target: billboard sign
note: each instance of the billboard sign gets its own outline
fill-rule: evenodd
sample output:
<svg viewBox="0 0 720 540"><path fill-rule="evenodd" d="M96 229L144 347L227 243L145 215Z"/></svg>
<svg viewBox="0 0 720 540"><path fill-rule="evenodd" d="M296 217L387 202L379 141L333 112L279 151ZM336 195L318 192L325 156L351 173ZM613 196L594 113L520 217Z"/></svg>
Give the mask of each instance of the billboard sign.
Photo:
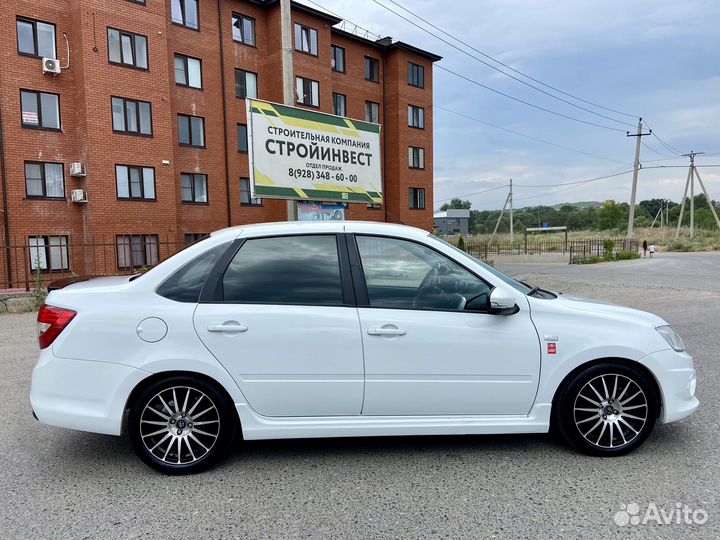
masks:
<svg viewBox="0 0 720 540"><path fill-rule="evenodd" d="M298 221L341 221L345 219L345 205L341 203L325 204L320 204L301 202L298 205Z"/></svg>
<svg viewBox="0 0 720 540"><path fill-rule="evenodd" d="M247 98L248 130L251 186L253 197L305 200L335 201L349 203L382 203L382 193L380 150L380 125L303 109Z"/></svg>

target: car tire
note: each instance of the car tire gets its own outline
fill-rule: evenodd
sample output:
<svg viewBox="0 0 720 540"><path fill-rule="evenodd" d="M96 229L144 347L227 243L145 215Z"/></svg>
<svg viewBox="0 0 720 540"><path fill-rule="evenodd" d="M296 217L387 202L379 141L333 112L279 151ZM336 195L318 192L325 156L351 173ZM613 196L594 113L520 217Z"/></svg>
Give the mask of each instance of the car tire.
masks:
<svg viewBox="0 0 720 540"><path fill-rule="evenodd" d="M140 392L130 405L128 420L128 432L134 451L150 467L167 474L190 474L205 470L225 455L235 436L237 421L229 399L213 385L200 378L185 376L173 376L155 382Z"/></svg>
<svg viewBox="0 0 720 540"><path fill-rule="evenodd" d="M603 362L578 371L567 380L560 389L553 405L553 426L564 440L583 453L596 456L609 457L627 454L637 448L647 439L655 424L659 409L659 401L655 385L646 372L631 364L615 362Z"/></svg>

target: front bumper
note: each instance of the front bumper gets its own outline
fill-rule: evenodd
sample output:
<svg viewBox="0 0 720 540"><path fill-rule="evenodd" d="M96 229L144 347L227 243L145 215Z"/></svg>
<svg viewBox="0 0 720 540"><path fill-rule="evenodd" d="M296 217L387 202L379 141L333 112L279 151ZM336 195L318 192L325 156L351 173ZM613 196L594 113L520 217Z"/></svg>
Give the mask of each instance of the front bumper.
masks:
<svg viewBox="0 0 720 540"><path fill-rule="evenodd" d="M33 411L38 420L49 425L111 435L120 435L125 408L132 389L151 373L133 367L111 363L68 359L55 357L50 347L41 351L39 360L33 371L30 397Z"/></svg>
<svg viewBox="0 0 720 540"><path fill-rule="evenodd" d="M679 353L673 350L669 349L650 354L638 361L651 371L657 380L661 394L662 408L659 420L663 423L667 423L682 419L694 413L699 408L699 400L695 397L696 375L692 357L685 352Z"/></svg>

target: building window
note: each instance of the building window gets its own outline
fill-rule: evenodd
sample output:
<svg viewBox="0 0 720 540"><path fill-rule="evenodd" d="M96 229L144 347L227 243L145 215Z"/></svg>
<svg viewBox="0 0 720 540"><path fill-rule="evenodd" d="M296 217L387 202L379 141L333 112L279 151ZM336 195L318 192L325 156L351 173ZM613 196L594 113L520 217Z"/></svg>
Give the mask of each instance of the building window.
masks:
<svg viewBox="0 0 720 540"><path fill-rule="evenodd" d="M417 147L409 147L408 150L409 164L409 168L414 169L425 169L425 149Z"/></svg>
<svg viewBox="0 0 720 540"><path fill-rule="evenodd" d="M193 29L199 29L198 2L197 0L171 0L172 12L172 22L175 24L187 27Z"/></svg>
<svg viewBox="0 0 720 540"><path fill-rule="evenodd" d="M243 153L248 153L248 139L247 124L237 124L238 148L238 152Z"/></svg>
<svg viewBox="0 0 720 540"><path fill-rule="evenodd" d="M21 90L21 122L23 127L53 130L60 130L61 125L60 120L60 112L59 95L51 93L40 92L25 90Z"/></svg>
<svg viewBox="0 0 720 540"><path fill-rule="evenodd" d="M347 100L345 95L337 93L333 93L333 114L339 116L343 116L343 117L347 115L346 106L346 102Z"/></svg>
<svg viewBox="0 0 720 540"><path fill-rule="evenodd" d="M345 73L345 49L338 46L332 45L332 58L331 63L333 71L343 73Z"/></svg>
<svg viewBox="0 0 720 540"><path fill-rule="evenodd" d="M379 60L371 57L366 56L364 66L365 79L370 81L379 82Z"/></svg>
<svg viewBox="0 0 720 540"><path fill-rule="evenodd" d="M53 58L57 58L56 49L55 25L34 20L17 18L16 23L18 51L21 54L40 57Z"/></svg>
<svg viewBox="0 0 720 540"><path fill-rule="evenodd" d="M258 198L252 197L250 182L249 178L240 178L240 199L241 205L251 205L255 206L262 205L262 199Z"/></svg>
<svg viewBox="0 0 720 540"><path fill-rule="evenodd" d="M205 144L204 117L201 117L178 114L178 121L179 141L180 145L204 148Z"/></svg>
<svg viewBox="0 0 720 540"><path fill-rule="evenodd" d="M181 173L181 194L182 202L186 203L207 204L208 202L208 198L207 175L203 174Z"/></svg>
<svg viewBox="0 0 720 540"><path fill-rule="evenodd" d="M30 258L30 264L32 271L40 270L43 271L69 271L70 267L68 253L68 236L29 236Z"/></svg>
<svg viewBox="0 0 720 540"><path fill-rule="evenodd" d="M159 261L159 243L157 235L119 235L116 237L118 269L123 269L140 268L146 266L155 266Z"/></svg>
<svg viewBox="0 0 720 540"><path fill-rule="evenodd" d="M319 107L319 82L301 77L296 77L296 83L297 101L298 103L315 107Z"/></svg>
<svg viewBox="0 0 720 540"><path fill-rule="evenodd" d="M128 0L134 3L136 3L144 5L146 4L146 0Z"/></svg>
<svg viewBox="0 0 720 540"><path fill-rule="evenodd" d="M178 54L175 54L174 61L176 84L180 86L202 89L202 60Z"/></svg>
<svg viewBox="0 0 720 540"><path fill-rule="evenodd" d="M133 135L152 136L152 121L151 104L148 102L140 101L118 97L111 97L112 111L113 131Z"/></svg>
<svg viewBox="0 0 720 540"><path fill-rule="evenodd" d="M424 88L424 66L423 66L409 62L408 65L408 84L420 88Z"/></svg>
<svg viewBox="0 0 720 540"><path fill-rule="evenodd" d="M116 175L117 195L119 199L148 200L156 200L155 185L155 170L151 167L146 167L122 165L116 165Z"/></svg>
<svg viewBox="0 0 720 540"><path fill-rule="evenodd" d="M64 182L64 168L62 163L25 162L26 197L31 198L38 198L61 199L65 199Z"/></svg>
<svg viewBox="0 0 720 540"><path fill-rule="evenodd" d="M380 119L380 107L379 103L369 101L365 101L365 120L368 122L379 123Z"/></svg>
<svg viewBox="0 0 720 540"><path fill-rule="evenodd" d="M186 233L184 236L184 241L185 245L189 245L193 243L208 237L211 236L207 233Z"/></svg>
<svg viewBox="0 0 720 540"><path fill-rule="evenodd" d="M294 26L295 36L295 50L317 56L318 54L318 37L317 30L307 27L301 25L296 23Z"/></svg>
<svg viewBox="0 0 720 540"><path fill-rule="evenodd" d="M108 45L109 63L118 64L145 70L148 70L148 60L147 37L112 28L108 28Z"/></svg>
<svg viewBox="0 0 720 540"><path fill-rule="evenodd" d="M232 30L233 38L235 41L243 43L250 46L256 46L255 31L255 19L239 14L233 13L232 18Z"/></svg>
<svg viewBox="0 0 720 540"><path fill-rule="evenodd" d="M425 209L425 188L409 188L409 209Z"/></svg>
<svg viewBox="0 0 720 540"><path fill-rule="evenodd" d="M415 128L424 129L425 125L424 118L424 110L423 108L411 105L408 105L408 126Z"/></svg>
<svg viewBox="0 0 720 540"><path fill-rule="evenodd" d="M235 69L235 92L237 98L258 98L257 85L257 74L255 73L239 69Z"/></svg>

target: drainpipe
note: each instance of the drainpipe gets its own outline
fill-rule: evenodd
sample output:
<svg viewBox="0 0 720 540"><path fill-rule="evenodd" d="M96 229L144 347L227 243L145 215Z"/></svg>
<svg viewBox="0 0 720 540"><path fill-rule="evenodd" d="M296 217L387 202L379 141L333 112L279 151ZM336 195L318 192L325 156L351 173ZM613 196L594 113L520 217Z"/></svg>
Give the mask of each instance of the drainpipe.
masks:
<svg viewBox="0 0 720 540"><path fill-rule="evenodd" d="M228 145L229 147L228 128L227 101L227 97L225 77L225 70L223 34L223 22L221 4L221 0L217 1L219 29L219 36L221 68L221 81L223 105L224 146L226 182L227 214L228 226L232 226L231 209L230 176L229 154Z"/></svg>
<svg viewBox="0 0 720 540"><path fill-rule="evenodd" d="M6 259L7 269L8 287L12 287L12 264L10 258L11 251L10 246L9 216L8 211L7 188L6 160L5 154L2 117L2 113L0 110L0 177L2 185L3 207L4 234L6 247Z"/></svg>
<svg viewBox="0 0 720 540"><path fill-rule="evenodd" d="M382 172L381 185L383 192L383 207L385 218L385 222L388 222L388 204L387 183L386 179L387 173L387 140L386 121L387 109L386 86L385 82L387 77L386 71L387 61L386 63L387 49L383 47L382 54L382 66L383 70L382 85L383 96L382 111L382 118L383 120L381 130L383 144L382 145Z"/></svg>

